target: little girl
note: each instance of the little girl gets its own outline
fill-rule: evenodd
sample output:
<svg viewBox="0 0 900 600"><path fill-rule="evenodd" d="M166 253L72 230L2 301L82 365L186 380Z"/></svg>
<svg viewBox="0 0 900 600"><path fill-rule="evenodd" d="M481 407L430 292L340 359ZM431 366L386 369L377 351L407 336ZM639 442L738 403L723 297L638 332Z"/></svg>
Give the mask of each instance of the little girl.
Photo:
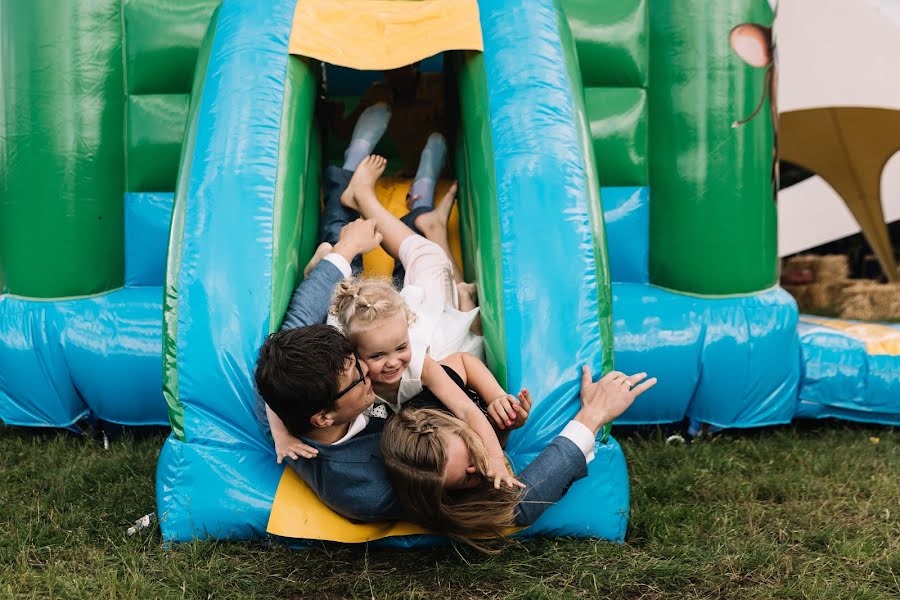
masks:
<svg viewBox="0 0 900 600"><path fill-rule="evenodd" d="M418 404L422 399L425 388L447 409L473 429L485 445L489 456L487 477L494 477L495 487L503 480L509 485L520 485L508 472L498 438L486 415L467 393L467 388L480 398L492 400L486 412L497 420L502 410L501 430L514 425L504 407L512 406L516 426L526 417L530 399L526 390L520 392L519 403L509 403L506 393L483 363L470 353L457 352L445 357L440 363L431 356L428 340L432 332L421 324L403 297L419 295L414 284L407 285L399 294L386 278L355 278L344 280L336 289L331 310L341 328L356 347L358 358L368 366L368 374L379 401L397 412L408 400Z"/></svg>

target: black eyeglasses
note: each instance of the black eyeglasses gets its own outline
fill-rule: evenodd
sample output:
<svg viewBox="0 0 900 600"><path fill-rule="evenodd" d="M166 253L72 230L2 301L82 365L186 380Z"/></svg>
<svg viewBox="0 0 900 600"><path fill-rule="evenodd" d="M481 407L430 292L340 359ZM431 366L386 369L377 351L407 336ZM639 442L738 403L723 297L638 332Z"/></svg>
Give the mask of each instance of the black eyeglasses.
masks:
<svg viewBox="0 0 900 600"><path fill-rule="evenodd" d="M357 372L358 370L359 378L355 380L348 386L342 390L337 393L334 399L336 401L343 396L349 392L355 387L360 384L364 382L365 378L360 361L358 357L354 356Z"/></svg>

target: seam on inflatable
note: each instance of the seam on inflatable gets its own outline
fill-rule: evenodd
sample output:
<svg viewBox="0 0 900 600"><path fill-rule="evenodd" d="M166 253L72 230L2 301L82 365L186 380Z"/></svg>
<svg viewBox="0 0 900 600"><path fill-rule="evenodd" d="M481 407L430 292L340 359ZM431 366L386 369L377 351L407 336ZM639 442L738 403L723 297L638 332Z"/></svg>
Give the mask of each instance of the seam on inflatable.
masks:
<svg viewBox="0 0 900 600"><path fill-rule="evenodd" d="M122 290L127 286L120 286L118 287L109 289L91 294L85 295L68 296L47 298L38 298L18 295L16 294L4 294L0 295L0 299L7 298L37 303L48 303L46 304L61 302L84 299L98 298Z"/></svg>
<svg viewBox="0 0 900 600"><path fill-rule="evenodd" d="M129 95L127 62L125 8L126 0L120 0L119 5L120 27L122 74L124 109L122 113L123 125L122 123L123 146L123 177L125 194L130 190L128 162L129 149L128 145Z"/></svg>
<svg viewBox="0 0 900 600"><path fill-rule="evenodd" d="M167 404L173 437L182 442L187 442L184 419L184 406L179 396L177 348L178 314L178 295L184 232L184 213L195 149L196 133L199 123L199 116L212 44L218 26L219 12L218 7L213 13L199 50L197 65L203 67L195 72L178 175L174 194L169 244L167 248L166 273L163 291L163 394Z"/></svg>
<svg viewBox="0 0 900 600"><path fill-rule="evenodd" d="M584 164L586 201L588 214L591 224L598 312L598 324L602 357L602 370L604 374L614 369L611 279L609 268L600 184L586 112L582 95L584 87L581 78L577 52L574 40L562 7L560 0L553 0L556 15L561 53L566 60L565 65L568 76L572 106L578 142L581 147Z"/></svg>

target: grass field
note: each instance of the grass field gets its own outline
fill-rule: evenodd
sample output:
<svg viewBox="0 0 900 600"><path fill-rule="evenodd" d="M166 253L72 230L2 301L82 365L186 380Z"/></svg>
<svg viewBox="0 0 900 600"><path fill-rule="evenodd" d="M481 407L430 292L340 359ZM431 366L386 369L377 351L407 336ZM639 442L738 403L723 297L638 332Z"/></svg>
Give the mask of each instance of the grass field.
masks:
<svg viewBox="0 0 900 600"><path fill-rule="evenodd" d="M681 447L666 446L659 434L619 436L630 464L632 488L631 523L626 545L582 540L547 540L515 544L492 558L450 547L424 551L368 550L363 547L297 552L257 543L192 543L164 551L156 525L128 538L126 529L136 518L154 511L154 467L164 433L118 439L106 450L92 442L61 433L40 433L0 427L0 597L5 598L621 598L811 598L900 599L900 434L892 429L825 423L715 437Z"/></svg>

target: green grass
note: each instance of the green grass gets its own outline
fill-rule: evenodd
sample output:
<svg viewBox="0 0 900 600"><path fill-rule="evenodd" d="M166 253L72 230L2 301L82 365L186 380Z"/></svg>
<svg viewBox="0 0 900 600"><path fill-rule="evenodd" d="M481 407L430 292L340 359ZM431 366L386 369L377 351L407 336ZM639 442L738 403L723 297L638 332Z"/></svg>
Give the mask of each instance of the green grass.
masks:
<svg viewBox="0 0 900 600"><path fill-rule="evenodd" d="M108 451L86 440L59 433L37 433L0 427L0 598L447 598L854 598L900 598L900 435L891 429L856 427L830 423L721 436L681 447L666 446L659 436L620 438L629 461L632 485L631 524L626 545L584 540L545 540L516 544L493 558L454 548L409 551L351 548L298 552L258 543L191 543L164 551L157 526L127 538L125 530L139 516L154 511L154 466L163 435L115 440Z"/></svg>

